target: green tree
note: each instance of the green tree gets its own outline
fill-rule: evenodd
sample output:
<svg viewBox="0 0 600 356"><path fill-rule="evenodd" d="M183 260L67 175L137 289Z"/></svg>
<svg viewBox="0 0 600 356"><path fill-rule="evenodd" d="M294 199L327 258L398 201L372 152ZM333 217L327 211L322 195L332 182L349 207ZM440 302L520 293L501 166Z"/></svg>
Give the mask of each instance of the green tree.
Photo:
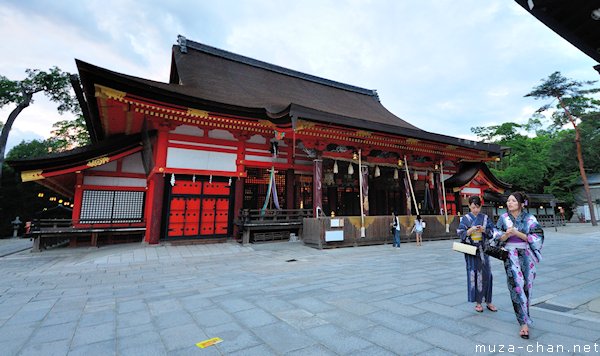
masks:
<svg viewBox="0 0 600 356"><path fill-rule="evenodd" d="M46 140L41 140L23 141L11 148L11 150L7 153L6 158L8 160L17 160L38 157L44 156L50 153L60 151L63 145L62 141L55 138L50 138Z"/></svg>
<svg viewBox="0 0 600 356"><path fill-rule="evenodd" d="M574 139L575 134L573 130L562 130L557 133L552 142L549 148L548 155L548 181L543 192L552 194L560 201L564 202L568 206L575 206L574 189L579 179L578 164L576 160L573 160L576 150Z"/></svg>
<svg viewBox="0 0 600 356"><path fill-rule="evenodd" d="M17 105L10 113L4 125L0 134L0 185L2 181L2 169L5 158L5 151L9 133L14 122L20 113L32 103L34 94L39 93L44 93L50 100L59 104L57 109L61 114L65 112L71 112L79 114L80 109L70 84L70 75L56 67L52 67L47 73L46 71L27 69L25 79L18 81L12 80L0 75L0 108L10 104Z"/></svg>
<svg viewBox="0 0 600 356"><path fill-rule="evenodd" d="M54 129L51 133L53 138L60 142L58 150L64 150L87 145L91 143L88 131L87 130L83 115L78 115L74 120L64 120L56 122L53 126Z"/></svg>
<svg viewBox="0 0 600 356"><path fill-rule="evenodd" d="M503 169L491 169L496 176L503 181L510 182L515 190L522 190L532 192L542 192L546 183L545 178L549 170L548 167L549 148L551 143L551 136L545 135L531 138L523 135L517 135L511 138L496 142L503 146L510 148L509 163L507 167Z"/></svg>
<svg viewBox="0 0 600 356"><path fill-rule="evenodd" d="M504 141L511 140L520 136L519 130L523 128L523 125L511 122L507 122L500 125L495 125L487 127L474 127L470 130L476 135L486 141L493 142L500 142Z"/></svg>
<svg viewBox="0 0 600 356"><path fill-rule="evenodd" d="M581 142L581 133L576 120L598 111L598 103L584 95L600 92L600 88L582 89L582 87L594 84L594 81L576 81L563 77L560 72L555 72L546 79L529 93L524 97L532 97L536 99L556 99L559 104L555 106L561 111L557 111L552 114L553 126L560 127L568 123L572 125L575 131L575 140L577 158L580 174L582 179L589 208L592 225L597 226L589 185L585 171L584 161ZM552 108L552 103L543 106L536 111L541 114Z"/></svg>

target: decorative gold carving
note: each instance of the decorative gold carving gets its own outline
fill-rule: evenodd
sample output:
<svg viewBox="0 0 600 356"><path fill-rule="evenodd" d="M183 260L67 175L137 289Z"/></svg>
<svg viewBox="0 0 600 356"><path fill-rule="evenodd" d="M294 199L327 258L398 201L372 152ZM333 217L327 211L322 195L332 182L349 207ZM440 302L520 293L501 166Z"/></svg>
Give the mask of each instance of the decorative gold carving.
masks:
<svg viewBox="0 0 600 356"><path fill-rule="evenodd" d="M188 115L198 117L205 119L207 119L209 116L208 112L206 111L196 109L188 108L187 113Z"/></svg>
<svg viewBox="0 0 600 356"><path fill-rule="evenodd" d="M259 120L259 124L262 126L268 127L270 128L274 128L277 126L270 121L268 120Z"/></svg>
<svg viewBox="0 0 600 356"><path fill-rule="evenodd" d="M457 146L451 145L447 145L446 148L448 150L456 150L457 148Z"/></svg>
<svg viewBox="0 0 600 356"><path fill-rule="evenodd" d="M110 159L109 157L98 157L100 158L96 158L87 162L87 166L92 167L94 167L102 165L107 163L111 160Z"/></svg>
<svg viewBox="0 0 600 356"><path fill-rule="evenodd" d="M36 170L32 171L25 171L21 173L21 177L23 183L24 182L39 180L44 179L46 178L42 175L43 171L44 170Z"/></svg>
<svg viewBox="0 0 600 356"><path fill-rule="evenodd" d="M355 134L360 137L370 137L372 136L372 132L365 131L363 130L357 130Z"/></svg>
<svg viewBox="0 0 600 356"><path fill-rule="evenodd" d="M420 140L418 139L411 138L407 138L406 141L406 143L411 144L419 144Z"/></svg>
<svg viewBox="0 0 600 356"><path fill-rule="evenodd" d="M123 99L127 94L126 92L120 91L110 88L101 85L95 84L95 93L96 97L104 98L108 98L118 100L123 100Z"/></svg>
<svg viewBox="0 0 600 356"><path fill-rule="evenodd" d="M297 132L302 130L309 129L313 128L315 125L315 123L306 121L304 120L297 120L295 130Z"/></svg>

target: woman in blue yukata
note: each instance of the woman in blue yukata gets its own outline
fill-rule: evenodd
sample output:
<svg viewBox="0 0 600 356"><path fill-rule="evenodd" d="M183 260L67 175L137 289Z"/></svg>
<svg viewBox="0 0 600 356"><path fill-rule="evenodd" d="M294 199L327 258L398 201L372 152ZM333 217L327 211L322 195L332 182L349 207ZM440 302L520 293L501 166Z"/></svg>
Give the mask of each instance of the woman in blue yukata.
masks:
<svg viewBox="0 0 600 356"><path fill-rule="evenodd" d="M480 213L482 203L480 197L474 195L468 199L470 213L462 217L458 228L457 233L463 243L469 244L477 247L476 255L465 254L467 277L467 284L468 302L476 302L475 311L482 313L483 311L482 303L485 299L487 309L493 312L497 312L497 308L492 304L492 292L493 278L490 266L489 256L482 251L487 240L492 238L494 229L493 223L486 214Z"/></svg>
<svg viewBox="0 0 600 356"><path fill-rule="evenodd" d="M532 323L529 311L533 282L536 276L536 265L541 259L541 250L544 238L543 230L533 215L523 210L526 204L527 196L521 192L515 192L510 195L507 201L507 208L508 212L501 215L497 223L497 229L494 234L494 239L501 246L508 250L508 259L503 263L507 276L508 287L517 320L521 327L520 336L525 339L529 339L529 327Z"/></svg>

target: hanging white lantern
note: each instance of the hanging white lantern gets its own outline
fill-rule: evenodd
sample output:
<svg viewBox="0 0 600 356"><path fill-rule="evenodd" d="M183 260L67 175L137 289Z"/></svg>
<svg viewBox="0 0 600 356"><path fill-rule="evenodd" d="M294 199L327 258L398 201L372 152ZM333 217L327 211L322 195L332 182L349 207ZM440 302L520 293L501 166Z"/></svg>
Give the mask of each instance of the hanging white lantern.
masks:
<svg viewBox="0 0 600 356"><path fill-rule="evenodd" d="M334 161L333 169L333 173L336 174L338 173L338 167L337 160Z"/></svg>
<svg viewBox="0 0 600 356"><path fill-rule="evenodd" d="M195 184L196 181L196 178L195 173L192 178L192 180Z"/></svg>
<svg viewBox="0 0 600 356"><path fill-rule="evenodd" d="M175 175L176 174L171 174L170 183L173 187L174 186L176 182Z"/></svg>
<svg viewBox="0 0 600 356"><path fill-rule="evenodd" d="M375 168L374 175L374 177L378 177L382 174L380 173L380 169L377 165Z"/></svg>
<svg viewBox="0 0 600 356"><path fill-rule="evenodd" d="M354 171L352 163L350 163L348 169L348 173L349 175L353 175Z"/></svg>
<svg viewBox="0 0 600 356"><path fill-rule="evenodd" d="M396 180L400 179L399 178L399 176L398 169L396 169L394 170L394 174L393 178Z"/></svg>
<svg viewBox="0 0 600 356"><path fill-rule="evenodd" d="M209 184L212 184L212 173L209 178Z"/></svg>
<svg viewBox="0 0 600 356"><path fill-rule="evenodd" d="M232 181L232 177L229 177L228 187L229 186L231 186Z"/></svg>

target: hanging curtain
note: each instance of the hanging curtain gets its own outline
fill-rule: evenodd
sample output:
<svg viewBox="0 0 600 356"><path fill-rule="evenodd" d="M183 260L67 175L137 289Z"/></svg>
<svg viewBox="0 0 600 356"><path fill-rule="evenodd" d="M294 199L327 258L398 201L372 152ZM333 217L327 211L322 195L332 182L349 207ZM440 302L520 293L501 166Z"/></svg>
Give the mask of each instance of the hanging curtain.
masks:
<svg viewBox="0 0 600 356"><path fill-rule="evenodd" d="M362 190L363 200L361 203L363 206L363 212L365 216L369 216L369 195L368 174L368 168L367 166L363 166L360 171L362 175Z"/></svg>
<svg viewBox="0 0 600 356"><path fill-rule="evenodd" d="M277 190L275 177L274 170L272 170L271 177L271 181L273 196L273 201L274 205L277 210L280 210L280 206L279 204Z"/></svg>
<svg viewBox="0 0 600 356"><path fill-rule="evenodd" d="M261 216L265 214L266 210L267 207L270 200L272 189L273 191L274 181L274 167L272 167L270 174L269 182L266 195L264 204L261 210ZM278 206L278 201L275 206L279 209Z"/></svg>

